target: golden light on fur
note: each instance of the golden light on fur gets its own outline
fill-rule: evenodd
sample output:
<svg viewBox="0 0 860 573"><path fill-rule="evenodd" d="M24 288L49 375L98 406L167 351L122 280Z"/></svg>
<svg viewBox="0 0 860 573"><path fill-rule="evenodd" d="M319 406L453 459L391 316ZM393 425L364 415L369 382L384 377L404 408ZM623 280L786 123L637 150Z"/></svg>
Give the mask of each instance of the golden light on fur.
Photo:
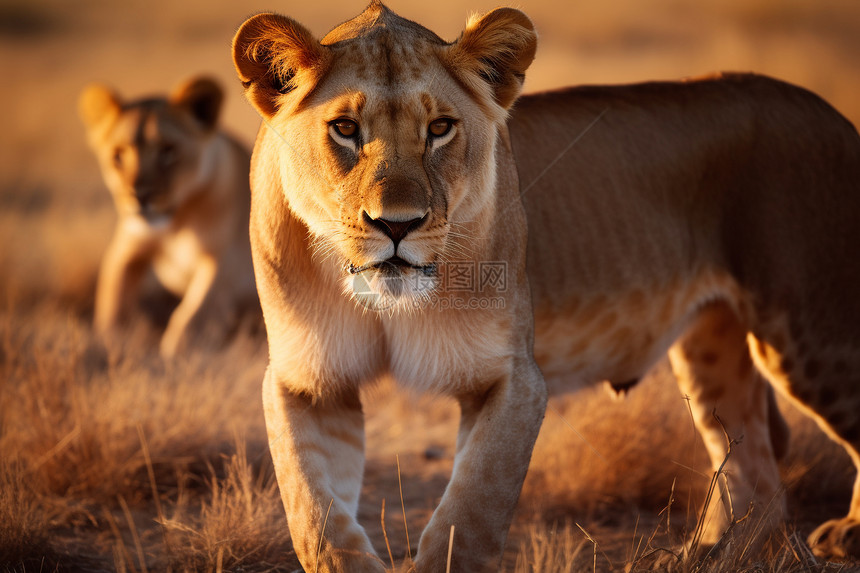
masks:
<svg viewBox="0 0 860 573"><path fill-rule="evenodd" d="M228 51L230 39L253 8L233 3L59 3L12 0L0 8L0 32L7 82L0 94L5 114L0 174L0 531L0 569L19 571L294 571L299 569L271 465L259 387L269 357L265 339L240 333L224 347L193 333L190 347L167 365L158 356L158 344L176 301L149 278L107 354L92 326L98 267L116 228L117 214L75 111L80 92L89 81L102 81L124 101L149 93L169 95L192 72L212 74L227 92L218 124L249 146L261 125L256 109L242 97ZM696 525L712 475L711 462L667 359L653 373L621 395L605 384L551 399L498 570L519 573L592 573L596 570L803 573L852 569L813 554L805 539L826 519L847 514L855 473L847 452L778 394L775 398L791 429L786 457L778 463L790 513L762 549L751 546L746 531L760 529L755 514L736 526L709 559L680 551ZM544 0L516 3L533 21L541 43L524 85L524 93L570 85L616 84L733 69L765 73L815 91L858 126L860 107L860 3L832 0L812 2L680 1L653 3L618 0L569 6ZM579 221L631 184L622 167L673 164L672 152L653 156L678 134L677 124L663 116L652 125L623 119L599 91L580 124L533 121L544 100L518 99L509 115L532 118L535 136L516 136L530 148L549 137L557 147L524 163L520 192L536 200L557 169L603 198L592 210L570 211L560 202L551 203L559 218L531 220L529 230L595 257L584 276L602 283L619 270L610 263L628 257L650 267L650 210L631 206L613 211L628 217ZM386 568L405 567L453 471L460 407L456 400L399 389L387 380L361 391L366 459L357 517ZM537 314L540 370L563 372L572 356L594 365L601 348L629 357L649 341L651 324L671 315L686 297L682 281L668 281L662 292L636 278L627 279L635 288L620 296L592 286L586 296L547 306ZM399 14L434 29L444 43L458 39L470 10L491 10L495 5L392 4ZM845 372L837 404L850 404L851 375L836 361L783 359L791 341L777 337L768 341L748 340L762 360L783 372ZM456 288L481 275L459 265L492 237L466 222L451 226L440 274L457 267ZM359 12L364 5L335 2L260 6L285 12L317 34ZM487 334L477 322L467 336L449 340L446 364L430 355L400 353L400 365L429 387L429 368L447 369ZM469 119L422 97L413 129L424 134L436 117L455 117L458 138ZM321 237L289 237L321 259L347 267L343 255ZM836 146L813 144L804 162L779 162L787 177L800 164L813 173ZM621 125L649 133L645 148L618 161L594 162L626 147L631 133ZM530 278L533 292L565 275L555 247L546 251L545 279ZM803 286L812 279L791 257L777 265ZM605 153L585 154L609 125L614 136ZM454 571L464 547L457 524L449 554ZM815 190L805 216L829 221ZM804 140L818 130L794 127L780 141ZM664 249L686 258L682 233ZM450 303L442 281L434 311ZM786 249L802 260L806 237ZM550 383L562 392L577 382L560 377ZM778 104L754 116L781 117ZM496 292L469 300L494 305ZM730 459L750 445L747 431ZM346 109L363 109L358 91ZM389 315L358 306L366 318ZM744 114L735 113L719 122L729 126ZM388 546L380 523L382 500ZM641 108L639 94L625 105ZM598 170L602 179L578 178ZM851 406L836 415L851 420ZM612 381L621 390L631 379ZM586 108L587 92L575 107Z"/></svg>
<svg viewBox="0 0 860 573"><path fill-rule="evenodd" d="M746 333L763 340L792 338L784 316L812 328L851 330L850 321L821 326L804 313L823 304L813 293L793 294L798 276L780 272L790 263L810 266L842 286L860 281L859 265L836 265L845 255L803 208L813 188L840 232L860 237L840 210L858 214L851 192L860 178L860 140L851 126L818 98L798 88L755 75L728 75L688 82L571 89L517 98L537 44L534 28L522 12L503 8L470 20L458 41L449 44L376 2L318 42L286 16L261 15L248 20L234 39L234 60L249 99L265 120L255 147L251 231L257 282L266 318L271 359L263 387L270 446L296 552L307 570L382 571L369 539L355 519L364 461L360 388L386 373L405 386L454 396L463 414L453 475L419 542L416 571L442 570L452 524L465 551L451 563L457 571L495 571L542 417L547 391L606 380L625 392L667 351L719 478L695 536L694 547L716 546L749 507L764 532L776 529L786 513L776 462L785 450L784 427L770 388L752 366ZM811 377L788 377L784 353L780 370L761 368L780 390L810 404L821 422L848 440L856 433L853 419L842 427L810 387ZM466 281L459 265L479 269L492 261L504 266L505 285ZM818 375L826 349L821 346L804 370ZM746 437L726 458L724 435ZM787 248L787 236L805 237L803 250ZM810 151L825 140L829 149L810 164ZM838 351L838 361L856 363L854 348ZM850 529L856 525L853 515L829 528ZM785 178L785 164L810 166ZM777 268L754 262L767 257L782 261ZM496 294L501 305L473 305ZM423 292L414 286L424 274L429 279Z"/></svg>

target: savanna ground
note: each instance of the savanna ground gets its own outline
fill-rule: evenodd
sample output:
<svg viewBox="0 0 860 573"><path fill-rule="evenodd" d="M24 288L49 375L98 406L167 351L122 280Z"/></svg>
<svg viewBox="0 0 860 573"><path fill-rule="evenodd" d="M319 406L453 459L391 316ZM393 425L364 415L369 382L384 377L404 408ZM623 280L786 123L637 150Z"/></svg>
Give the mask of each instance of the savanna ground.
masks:
<svg viewBox="0 0 860 573"><path fill-rule="evenodd" d="M111 353L95 341L90 326L96 268L116 219L74 112L77 93L90 80L109 82L129 96L164 90L191 74L207 71L227 86L226 125L250 144L259 121L241 96L229 59L229 42L237 26L252 12L274 10L292 15L319 34L363 9L363 3L338 0L303 3L129 1L3 0L0 13L0 311L0 571L290 571L296 568L267 450L260 401L260 383L267 358L264 338L244 331L226 348L199 348L168 365L152 352L163 310L139 321ZM801 416L782 404L793 430L791 448L782 466L792 520L765 551L749 551L741 538L717 559L706 563L678 560L673 553L695 526L696 510L711 482L706 459L683 399L663 364L622 402L598 388L551 401L509 540L504 570L546 572L669 569L681 571L849 571L856 566L820 563L801 542L818 522L845 512L853 474L846 456ZM526 90L573 84L683 77L718 70L752 70L777 76L819 92L857 124L860 117L860 5L854 0L608 0L586 4L523 0L517 5L534 18L542 39ZM402 394L383 381L366 402L368 462L360 515L382 556L399 561L416 542L451 470L457 415L453 403ZM488 10L497 0L477 0L466 6L452 0L419 5L392 0L390 7L454 40L469 10ZM163 309L166 303L154 293L145 309Z"/></svg>

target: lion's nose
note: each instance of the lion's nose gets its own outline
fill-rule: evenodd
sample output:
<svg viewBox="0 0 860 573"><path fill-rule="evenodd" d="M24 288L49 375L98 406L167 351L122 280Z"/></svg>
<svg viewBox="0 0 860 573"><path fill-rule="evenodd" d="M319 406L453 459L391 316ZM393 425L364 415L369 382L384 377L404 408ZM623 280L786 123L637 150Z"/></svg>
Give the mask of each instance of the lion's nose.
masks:
<svg viewBox="0 0 860 573"><path fill-rule="evenodd" d="M147 207L154 197L156 190L154 186L146 185L136 185L134 191L134 195L141 207Z"/></svg>
<svg viewBox="0 0 860 573"><path fill-rule="evenodd" d="M364 221L369 225L376 228L394 241L395 246L409 233L419 228L427 220L428 215L403 221L393 221L389 219L381 218L374 219L370 217L366 211L362 213Z"/></svg>

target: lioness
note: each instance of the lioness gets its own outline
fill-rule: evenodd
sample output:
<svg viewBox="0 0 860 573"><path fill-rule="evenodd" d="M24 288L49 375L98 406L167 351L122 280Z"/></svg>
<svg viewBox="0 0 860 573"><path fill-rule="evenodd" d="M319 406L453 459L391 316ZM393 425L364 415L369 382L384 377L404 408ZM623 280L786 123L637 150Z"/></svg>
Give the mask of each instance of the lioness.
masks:
<svg viewBox="0 0 860 573"><path fill-rule="evenodd" d="M245 22L234 38L234 61L247 96L264 119L253 156L251 234L255 271L269 337L270 361L264 384L264 403L270 446L296 552L306 571L383 571L383 566L356 517L363 467L363 421L358 389L387 373L406 386L455 396L463 409L453 476L422 537L413 566L416 571L444 572L453 528L452 571L495 571L544 412L548 389L567 389L606 379L622 388L643 375L667 349L715 466L726 456L726 434L744 441L734 445L721 486L722 506L705 517L704 543L712 543L752 505L769 527L782 519L785 505L775 461L785 435L767 385L759 380L752 361L778 389L799 402L858 462L860 441L860 300L853 291L860 280L856 249L860 244L860 137L851 125L819 98L799 88L754 75L730 75L690 82L583 88L526 96L511 111L537 47L533 25L520 11L503 8L470 20L460 38L451 44L376 2L317 42L298 22L275 14L260 14ZM848 516L820 527L811 540L821 555L857 554L860 481Z"/></svg>
<svg viewBox="0 0 860 573"><path fill-rule="evenodd" d="M124 102L113 90L101 85L90 85L81 93L78 110L87 128L89 142L99 161L105 181L111 192L119 215L118 226L101 265L96 294L95 325L98 332L108 338L137 294L141 279L150 266L164 287L181 298L168 323L160 344L160 352L167 359L175 354L192 324L201 328L204 324L223 330L223 325L235 322L240 312L257 305L247 228L250 205L248 174L250 154L240 143L216 127L224 92L214 80L196 77L181 85L168 97L156 97Z"/></svg>

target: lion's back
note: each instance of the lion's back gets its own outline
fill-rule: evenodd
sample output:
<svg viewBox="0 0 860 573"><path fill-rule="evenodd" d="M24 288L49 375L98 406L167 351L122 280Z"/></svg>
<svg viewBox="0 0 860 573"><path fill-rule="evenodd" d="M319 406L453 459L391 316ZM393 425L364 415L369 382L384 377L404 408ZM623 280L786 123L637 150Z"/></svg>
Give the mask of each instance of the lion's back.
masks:
<svg viewBox="0 0 860 573"><path fill-rule="evenodd" d="M834 301L836 286L860 282L860 264L850 257L860 238L860 138L852 124L812 92L770 78L748 74L729 74L685 82L656 82L626 86L588 86L522 97L512 114L509 127L529 224L529 270L536 307L599 291L609 294L625 290L629 284L646 284L683 275L700 266L726 269L759 298L775 299L793 295L808 301L820 296ZM860 301L850 314L860 320Z"/></svg>

